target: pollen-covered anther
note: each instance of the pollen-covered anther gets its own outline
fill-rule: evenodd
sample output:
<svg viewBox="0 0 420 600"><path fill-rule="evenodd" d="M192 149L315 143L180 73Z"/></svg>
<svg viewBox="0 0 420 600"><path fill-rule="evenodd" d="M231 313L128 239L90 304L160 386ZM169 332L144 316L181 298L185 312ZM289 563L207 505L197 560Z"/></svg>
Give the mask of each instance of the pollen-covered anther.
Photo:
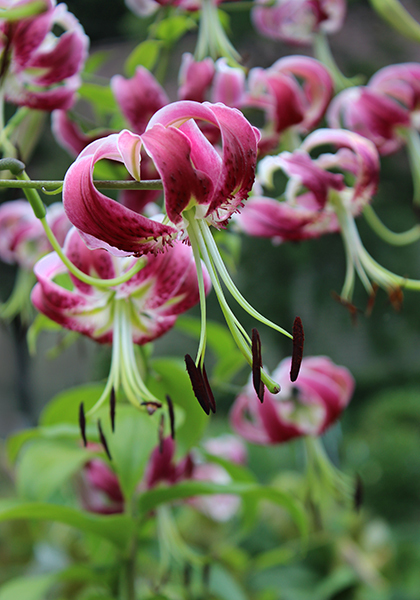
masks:
<svg viewBox="0 0 420 600"><path fill-rule="evenodd" d="M211 410L215 414L216 408L213 392L210 387L204 365L203 367L203 371L197 366L191 356L187 354L185 357L186 368L191 382L194 393L200 405L208 416Z"/></svg>
<svg viewBox="0 0 420 600"><path fill-rule="evenodd" d="M303 355L304 339L304 332L302 322L300 317L296 317L293 324L292 335L293 333L293 345L291 365L290 374L290 379L292 382L296 381L298 377Z"/></svg>
<svg viewBox="0 0 420 600"><path fill-rule="evenodd" d="M156 411L162 407L162 403L155 401L145 401L141 403L141 406L145 407L149 415L153 415Z"/></svg>
<svg viewBox="0 0 420 600"><path fill-rule="evenodd" d="M82 402L79 407L79 425L82 438L84 447L87 447L86 426L86 421L84 409L84 403Z"/></svg>
<svg viewBox="0 0 420 600"><path fill-rule="evenodd" d="M114 387L112 387L110 394L110 417L112 432L116 431L115 430L115 424L116 404L116 396Z"/></svg>
<svg viewBox="0 0 420 600"><path fill-rule="evenodd" d="M262 360L261 347L261 342L258 330L255 327L252 331L252 375L253 385L256 393L261 403L263 402L264 398L264 385L261 379Z"/></svg>
<svg viewBox="0 0 420 600"><path fill-rule="evenodd" d="M103 432L100 419L99 418L97 423L100 441L110 461L112 458L107 442L107 441Z"/></svg>
<svg viewBox="0 0 420 600"><path fill-rule="evenodd" d="M174 408L172 400L169 395L166 395L166 399L168 407L168 411L170 423L171 438L174 440L175 438L175 419Z"/></svg>

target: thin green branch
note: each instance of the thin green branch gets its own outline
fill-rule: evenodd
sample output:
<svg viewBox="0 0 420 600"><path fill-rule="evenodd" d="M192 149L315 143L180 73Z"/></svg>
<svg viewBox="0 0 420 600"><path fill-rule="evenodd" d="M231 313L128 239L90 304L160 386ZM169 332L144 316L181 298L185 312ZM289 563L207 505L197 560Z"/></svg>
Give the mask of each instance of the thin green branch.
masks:
<svg viewBox="0 0 420 600"><path fill-rule="evenodd" d="M93 182L98 189L114 189L143 190L163 190L163 185L161 180L129 181L123 180L97 180ZM51 190L55 190L63 187L63 180L41 180L21 181L4 179L0 179L0 188L40 189Z"/></svg>

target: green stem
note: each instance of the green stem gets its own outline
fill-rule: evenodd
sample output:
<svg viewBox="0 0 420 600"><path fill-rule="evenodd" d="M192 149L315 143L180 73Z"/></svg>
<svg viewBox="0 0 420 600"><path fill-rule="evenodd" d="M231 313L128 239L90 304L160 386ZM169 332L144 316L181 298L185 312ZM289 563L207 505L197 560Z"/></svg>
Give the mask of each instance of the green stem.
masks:
<svg viewBox="0 0 420 600"><path fill-rule="evenodd" d="M374 232L386 242L395 246L404 246L415 242L420 239L420 225L416 225L407 231L398 233L392 231L385 226L379 218L372 207L370 205L366 205L363 211L363 215Z"/></svg>
<svg viewBox="0 0 420 600"><path fill-rule="evenodd" d="M420 205L420 136L416 129L411 128L406 130L405 135L407 144L408 154L411 170L414 190L413 193L413 202L418 208Z"/></svg>
<svg viewBox="0 0 420 600"><path fill-rule="evenodd" d="M152 190L163 190L163 185L161 180L130 181L122 180L97 180L93 182L98 189L111 189ZM14 180L0 179L0 188L36 189L54 190L61 189L63 185L63 180Z"/></svg>
<svg viewBox="0 0 420 600"><path fill-rule="evenodd" d="M363 78L359 77L348 78L344 76L335 61L328 43L327 37L321 33L317 33L314 38L313 48L315 57L327 67L333 79L334 87L337 93L343 90L363 83Z"/></svg>

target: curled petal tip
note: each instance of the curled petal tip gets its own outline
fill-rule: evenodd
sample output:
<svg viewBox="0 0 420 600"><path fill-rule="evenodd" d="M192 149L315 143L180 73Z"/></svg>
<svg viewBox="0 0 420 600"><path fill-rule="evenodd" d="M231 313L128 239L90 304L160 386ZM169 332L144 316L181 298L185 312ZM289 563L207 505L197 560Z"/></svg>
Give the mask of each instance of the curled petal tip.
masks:
<svg viewBox="0 0 420 600"><path fill-rule="evenodd" d="M293 346L291 366L290 373L290 378L291 382L296 381L298 377L303 355L304 337L304 332L302 322L300 317L296 317L294 321L292 333L293 333Z"/></svg>

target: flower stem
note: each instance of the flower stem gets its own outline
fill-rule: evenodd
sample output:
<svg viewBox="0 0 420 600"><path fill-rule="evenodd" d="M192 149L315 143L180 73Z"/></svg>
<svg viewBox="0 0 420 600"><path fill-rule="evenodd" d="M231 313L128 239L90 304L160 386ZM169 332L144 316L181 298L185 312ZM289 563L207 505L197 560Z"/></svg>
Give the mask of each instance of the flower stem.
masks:
<svg viewBox="0 0 420 600"><path fill-rule="evenodd" d="M366 205L363 211L363 215L374 232L386 242L395 246L404 246L415 242L420 239L420 225L416 225L404 232L393 232L384 225L370 205Z"/></svg>
<svg viewBox="0 0 420 600"><path fill-rule="evenodd" d="M124 180L95 180L94 183L98 189L113 189L117 190L121 189L136 190L163 190L163 185L161 180L130 181ZM63 180L20 180L22 181L4 179L0 179L0 188L4 188L35 189L57 191L61 191L63 184Z"/></svg>

